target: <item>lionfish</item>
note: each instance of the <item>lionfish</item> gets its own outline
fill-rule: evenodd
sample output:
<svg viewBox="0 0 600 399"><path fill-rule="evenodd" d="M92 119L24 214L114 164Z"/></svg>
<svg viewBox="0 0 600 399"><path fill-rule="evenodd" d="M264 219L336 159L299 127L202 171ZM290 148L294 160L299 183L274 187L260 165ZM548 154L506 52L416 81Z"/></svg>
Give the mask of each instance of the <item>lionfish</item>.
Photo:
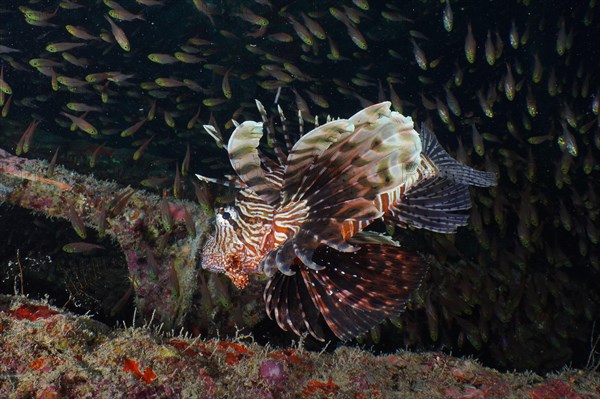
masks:
<svg viewBox="0 0 600 399"><path fill-rule="evenodd" d="M409 226L448 234L467 224L468 216L464 211L471 207L468 185L485 187L496 185L494 173L478 171L457 162L441 147L433 133L424 126L418 134L411 118L390 110L390 101L368 106L348 119L330 120L308 132L292 144L285 126L285 117L278 106L287 144L286 149L277 142L263 105L256 101L263 122L246 121L236 126L226 147L231 164L237 176L231 178L239 189L233 205L218 208L215 212L216 232L207 238L202 251L202 267L209 271L225 273L237 287L245 287L249 274L264 273L268 278L264 293L267 314L283 329L301 335L306 332L323 341L322 318L333 333L342 340L348 340L403 311L412 291L418 287L427 269L427 264L419 254L400 247L391 237L363 229L378 219L405 228ZM264 128L272 145L272 156L258 148Z"/></svg>

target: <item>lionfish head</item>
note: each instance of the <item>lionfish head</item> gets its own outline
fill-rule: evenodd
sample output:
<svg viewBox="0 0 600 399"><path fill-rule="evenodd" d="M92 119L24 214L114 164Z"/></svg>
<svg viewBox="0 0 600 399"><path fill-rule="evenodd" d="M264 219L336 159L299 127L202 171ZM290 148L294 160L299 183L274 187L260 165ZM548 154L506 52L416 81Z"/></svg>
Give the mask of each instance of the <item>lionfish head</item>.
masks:
<svg viewBox="0 0 600 399"><path fill-rule="evenodd" d="M203 269L212 272L223 273L227 275L237 287L242 288L247 284L247 275L240 272L244 265L245 253L245 248L238 236L236 231L235 224L238 218L238 214L234 207L228 206L217 210L215 217L215 231L214 235L209 235L203 247L201 264Z"/></svg>

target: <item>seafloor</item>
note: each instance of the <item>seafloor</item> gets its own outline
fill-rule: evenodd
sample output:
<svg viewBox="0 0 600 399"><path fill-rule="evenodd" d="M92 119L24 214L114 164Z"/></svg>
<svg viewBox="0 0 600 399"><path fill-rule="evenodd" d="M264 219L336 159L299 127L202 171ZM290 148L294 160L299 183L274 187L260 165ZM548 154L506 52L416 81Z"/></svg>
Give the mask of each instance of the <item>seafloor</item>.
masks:
<svg viewBox="0 0 600 399"><path fill-rule="evenodd" d="M462 359L435 352L418 353L402 351L383 356L375 356L368 351L342 347L332 353L304 351L301 344L291 350L261 346L241 336L231 340L207 340L162 333L144 327L113 329L88 317L75 315L45 303L14 296L0 296L0 398L280 398L529 398L533 399L584 398L600 398L600 372L566 369L558 373L540 375L532 373L504 373L482 366L472 359Z"/></svg>

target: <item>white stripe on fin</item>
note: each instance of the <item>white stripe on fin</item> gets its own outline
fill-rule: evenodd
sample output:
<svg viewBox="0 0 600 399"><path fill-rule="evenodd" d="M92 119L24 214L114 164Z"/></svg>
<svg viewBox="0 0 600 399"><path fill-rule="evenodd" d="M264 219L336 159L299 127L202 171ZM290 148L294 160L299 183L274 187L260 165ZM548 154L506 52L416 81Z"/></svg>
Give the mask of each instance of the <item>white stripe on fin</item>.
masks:
<svg viewBox="0 0 600 399"><path fill-rule="evenodd" d="M390 116L391 110L390 111L391 102L387 101L376 104L374 104L358 112L348 119L357 127L361 125L374 122L382 116Z"/></svg>
<svg viewBox="0 0 600 399"><path fill-rule="evenodd" d="M263 135L262 122L246 121L241 124L235 129L230 138L227 147L230 161L232 166L241 180L253 191L269 204L272 204L279 199L279 191L266 176L261 164L260 156L257 149L260 141Z"/></svg>

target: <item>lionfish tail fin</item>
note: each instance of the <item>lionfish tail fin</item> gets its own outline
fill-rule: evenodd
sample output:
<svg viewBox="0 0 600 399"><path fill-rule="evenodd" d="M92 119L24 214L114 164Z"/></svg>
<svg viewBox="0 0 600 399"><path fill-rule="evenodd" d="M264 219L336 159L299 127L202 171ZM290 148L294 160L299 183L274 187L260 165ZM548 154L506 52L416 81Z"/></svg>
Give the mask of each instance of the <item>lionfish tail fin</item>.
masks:
<svg viewBox="0 0 600 399"><path fill-rule="evenodd" d="M269 281L265 289L264 296L268 315L276 320L281 328L292 331L299 335L306 332L322 341L324 336L319 326L319 318L322 316L330 330L341 340L349 340L367 331L385 319L392 317L403 311L410 294L418 287L424 276L427 269L426 262L417 254L393 245L382 245L378 243L360 243L360 249L354 252L341 252L325 245L320 246L314 251L313 262L327 267L320 270L315 270L306 266L296 258L291 268L296 273L288 276L277 271Z"/></svg>
<svg viewBox="0 0 600 399"><path fill-rule="evenodd" d="M407 190L404 194L402 201L394 203L389 209L389 214L385 216L386 219L403 227L409 226L441 233L454 233L458 227L467 225L468 219L468 214L460 211L471 209L471 201L467 185L458 183L443 177L438 176L423 181Z"/></svg>
<svg viewBox="0 0 600 399"><path fill-rule="evenodd" d="M432 131L423 126L421 130L422 150L422 170L424 178L406 190L401 199L389 207L389 214L385 216L386 219L403 227L411 226L417 228L421 228L440 233L454 233L458 227L467 225L468 219L468 214L464 212L472 207L468 189L469 185L487 187L496 185L496 176L492 173L473 169L456 161L443 149Z"/></svg>
<svg viewBox="0 0 600 399"><path fill-rule="evenodd" d="M423 125L420 133L422 144L422 153L426 155L438 168L442 177L445 177L457 183L482 187L496 186L497 182L496 176L493 172L479 171L462 164L450 156L439 143L433 132Z"/></svg>

